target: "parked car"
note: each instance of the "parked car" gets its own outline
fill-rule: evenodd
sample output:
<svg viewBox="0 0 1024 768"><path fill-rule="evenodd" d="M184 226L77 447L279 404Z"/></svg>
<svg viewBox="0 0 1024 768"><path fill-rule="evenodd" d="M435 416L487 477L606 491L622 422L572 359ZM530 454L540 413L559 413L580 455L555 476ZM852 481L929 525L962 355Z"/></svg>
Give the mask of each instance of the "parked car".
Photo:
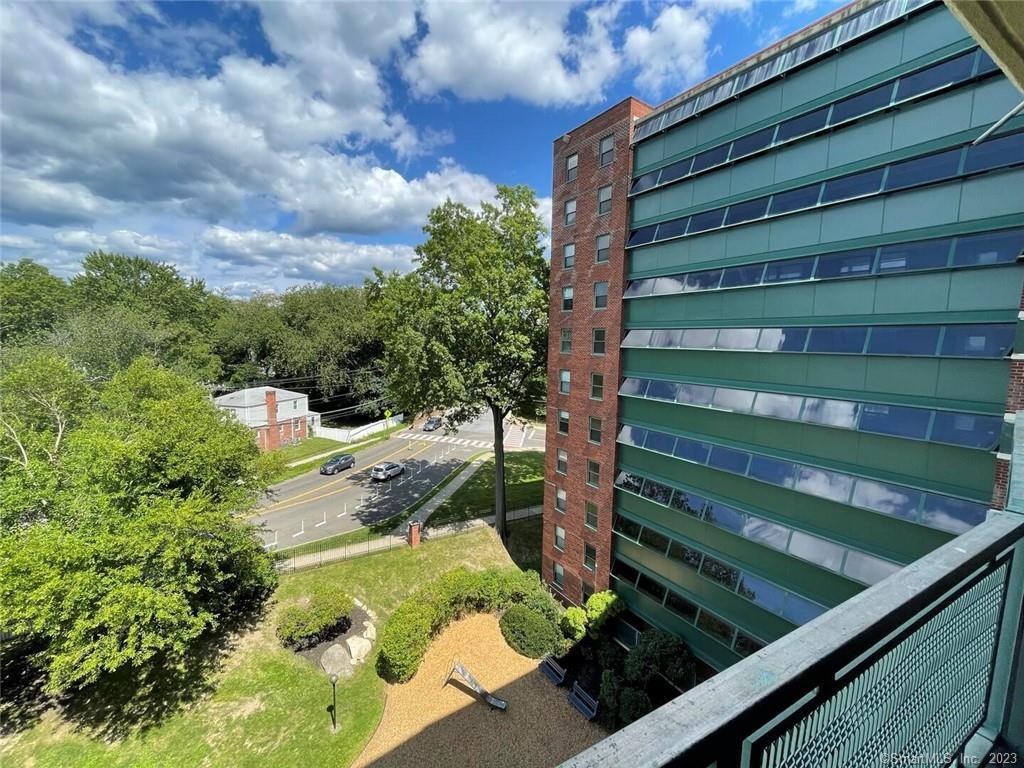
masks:
<svg viewBox="0 0 1024 768"><path fill-rule="evenodd" d="M423 425L422 430L428 432L439 429L442 425L442 418L435 416L427 419Z"/></svg>
<svg viewBox="0 0 1024 768"><path fill-rule="evenodd" d="M385 481L404 473L404 464L393 462L386 462L374 466L371 471L371 478L375 481Z"/></svg>
<svg viewBox="0 0 1024 768"><path fill-rule="evenodd" d="M350 454L341 454L332 457L322 464L319 471L323 475L332 475L355 465L355 457Z"/></svg>

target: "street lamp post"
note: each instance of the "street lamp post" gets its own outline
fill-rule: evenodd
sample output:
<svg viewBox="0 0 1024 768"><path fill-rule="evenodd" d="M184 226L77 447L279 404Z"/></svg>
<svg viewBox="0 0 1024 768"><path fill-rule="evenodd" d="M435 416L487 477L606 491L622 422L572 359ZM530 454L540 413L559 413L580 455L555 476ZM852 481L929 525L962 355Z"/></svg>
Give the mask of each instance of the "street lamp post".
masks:
<svg viewBox="0 0 1024 768"><path fill-rule="evenodd" d="M346 648L338 643L334 643L326 649L320 661L321 666L331 683L332 687L332 704L329 708L332 722L332 732L337 729L336 686L339 679L350 677L353 673L351 656Z"/></svg>

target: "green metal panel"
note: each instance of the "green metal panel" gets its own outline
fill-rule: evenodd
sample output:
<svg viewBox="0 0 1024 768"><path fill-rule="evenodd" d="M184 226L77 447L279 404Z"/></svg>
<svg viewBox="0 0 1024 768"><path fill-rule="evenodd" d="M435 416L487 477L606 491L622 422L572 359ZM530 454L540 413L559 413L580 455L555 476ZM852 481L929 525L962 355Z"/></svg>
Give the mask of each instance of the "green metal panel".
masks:
<svg viewBox="0 0 1024 768"><path fill-rule="evenodd" d="M835 90L836 86L836 74L837 62L835 57L828 57L819 62L785 78L782 82L782 106L784 110L796 107Z"/></svg>
<svg viewBox="0 0 1024 768"><path fill-rule="evenodd" d="M911 146L943 134L954 133L971 127L972 89L960 89L927 100L910 108L898 110L891 116L892 132L891 146L894 150Z"/></svg>
<svg viewBox="0 0 1024 768"><path fill-rule="evenodd" d="M949 540L950 534L828 500L664 456L630 446L618 445L618 466L626 468L643 468L644 474L662 477L717 496L727 501L732 499L741 507L766 510L766 516L898 562L911 562Z"/></svg>
<svg viewBox="0 0 1024 768"><path fill-rule="evenodd" d="M838 57L836 76L836 87L841 88L856 83L865 77L865 73L881 72L897 66L901 63L901 58L905 28L900 26L885 31L864 42L855 45Z"/></svg>
<svg viewBox="0 0 1024 768"><path fill-rule="evenodd" d="M959 220L968 220L985 216L1019 212L1022 205L1021 201L1024 196L1024 167L1000 173L993 173L967 180L961 186L961 196L959 212Z"/></svg>
<svg viewBox="0 0 1024 768"><path fill-rule="evenodd" d="M973 100L970 125L974 127L991 124L1005 115L1011 107L1006 106L1016 104L1020 98L1020 93L1008 78L998 78L979 84L973 91Z"/></svg>
<svg viewBox="0 0 1024 768"><path fill-rule="evenodd" d="M902 61L907 62L924 55L938 48L965 39L965 28L944 8L940 6L928 12L913 18L905 28L902 52Z"/></svg>
<svg viewBox="0 0 1024 768"><path fill-rule="evenodd" d="M892 137L894 114L890 113L862 121L829 135L827 166L832 168L890 151L892 147ZM917 105L907 106L906 111L913 111ZM928 140L923 137L920 141Z"/></svg>
<svg viewBox="0 0 1024 768"><path fill-rule="evenodd" d="M697 177L692 183L692 205L701 205L730 195L731 172L726 173L710 173Z"/></svg>
<svg viewBox="0 0 1024 768"><path fill-rule="evenodd" d="M743 97L736 102L736 127L738 131L743 131L755 125L772 119L782 111L782 90L777 84L759 89L750 94Z"/></svg>
<svg viewBox="0 0 1024 768"><path fill-rule="evenodd" d="M886 196L883 217L883 231L888 232L937 225L958 219L961 181L893 194Z"/></svg>
<svg viewBox="0 0 1024 768"><path fill-rule="evenodd" d="M774 183L781 183L805 176L811 175L828 166L828 158L830 137L826 135L821 135L812 138L796 142L777 151L776 171ZM862 155L858 155L857 159L861 159Z"/></svg>
<svg viewBox="0 0 1024 768"><path fill-rule="evenodd" d="M723 135L730 133L736 128L736 114L735 101L717 107L701 119L694 121L697 129L696 142L702 144L717 140Z"/></svg>

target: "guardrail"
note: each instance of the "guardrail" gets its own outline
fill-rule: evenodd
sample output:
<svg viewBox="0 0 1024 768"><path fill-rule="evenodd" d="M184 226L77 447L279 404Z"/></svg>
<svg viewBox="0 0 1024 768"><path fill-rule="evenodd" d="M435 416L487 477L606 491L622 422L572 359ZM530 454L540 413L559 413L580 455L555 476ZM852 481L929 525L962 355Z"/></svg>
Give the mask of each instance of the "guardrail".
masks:
<svg viewBox="0 0 1024 768"><path fill-rule="evenodd" d="M819 766L862 768L891 765L980 765L1010 724L1014 702L1024 697L1021 633L1021 607L1024 583L1024 516L992 511L985 522L682 695L564 763L570 768L684 766L688 768L815 768Z"/></svg>

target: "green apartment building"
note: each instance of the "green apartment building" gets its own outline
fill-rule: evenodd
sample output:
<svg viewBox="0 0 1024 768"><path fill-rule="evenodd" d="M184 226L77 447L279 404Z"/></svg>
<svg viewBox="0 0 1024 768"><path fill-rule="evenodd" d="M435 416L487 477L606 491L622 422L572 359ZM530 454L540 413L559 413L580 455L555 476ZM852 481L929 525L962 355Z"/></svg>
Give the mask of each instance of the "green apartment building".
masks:
<svg viewBox="0 0 1024 768"><path fill-rule="evenodd" d="M989 509L1004 507L1014 412L1024 407L1024 360L1017 359L1024 266L1024 114L987 133L1023 96L940 1L886 0L854 3L655 109L630 101L554 142L551 346L544 577L571 602L610 584L631 607L619 629L625 643L649 625L677 632L711 670L722 670L984 521ZM579 391L594 366L594 328L602 338L603 400ZM568 425L584 430L600 406L598 441L573 441ZM610 230L612 246L604 267L590 243ZM618 138L616 166L605 163L606 134ZM593 476L593 464L614 467Z"/></svg>

